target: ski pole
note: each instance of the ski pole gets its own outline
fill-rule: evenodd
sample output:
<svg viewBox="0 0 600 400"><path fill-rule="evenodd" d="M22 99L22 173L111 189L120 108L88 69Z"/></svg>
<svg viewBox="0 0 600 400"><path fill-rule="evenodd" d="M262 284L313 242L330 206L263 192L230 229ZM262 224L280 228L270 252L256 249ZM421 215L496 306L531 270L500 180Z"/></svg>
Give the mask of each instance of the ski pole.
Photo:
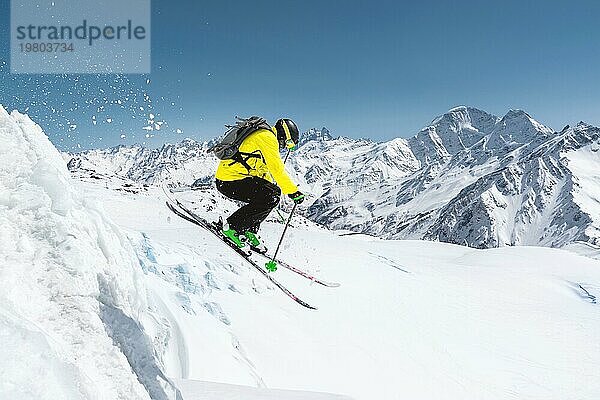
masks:
<svg viewBox="0 0 600 400"><path fill-rule="evenodd" d="M277 256L278 252L283 241L284 237L289 225L296 208L297 204L298 203L294 203L294 205L287 221L280 239L274 254L269 262L268 261L265 265L267 269L268 270L272 272L276 271L277 267L277 264L275 260Z"/></svg>
<svg viewBox="0 0 600 400"><path fill-rule="evenodd" d="M276 211L282 223L285 222L285 218L282 215L278 207L276 210ZM285 165L289 156L291 152L292 151L288 149L287 153L283 161L284 166ZM271 177L273 180L274 182L274 178L272 174L271 173Z"/></svg>
<svg viewBox="0 0 600 400"><path fill-rule="evenodd" d="M291 152L291 151L292 150L288 149L287 153L284 159L283 164L285 165L289 156Z"/></svg>
<svg viewBox="0 0 600 400"><path fill-rule="evenodd" d="M277 207L276 211L279 217L280 221L280 222L284 223L286 222L285 218L281 213L279 209Z"/></svg>

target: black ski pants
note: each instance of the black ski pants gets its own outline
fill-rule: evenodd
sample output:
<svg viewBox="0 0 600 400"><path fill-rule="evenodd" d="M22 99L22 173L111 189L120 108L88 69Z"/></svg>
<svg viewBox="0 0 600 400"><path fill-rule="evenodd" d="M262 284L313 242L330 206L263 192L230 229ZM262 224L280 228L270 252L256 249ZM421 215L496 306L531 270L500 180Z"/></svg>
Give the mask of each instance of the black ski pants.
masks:
<svg viewBox="0 0 600 400"><path fill-rule="evenodd" d="M218 191L229 198L247 203L226 219L230 228L242 233L249 231L257 233L261 223L266 219L269 214L279 203L281 195L281 191L278 186L264 179L256 177L249 177L241 180L227 181L216 180L216 186Z"/></svg>

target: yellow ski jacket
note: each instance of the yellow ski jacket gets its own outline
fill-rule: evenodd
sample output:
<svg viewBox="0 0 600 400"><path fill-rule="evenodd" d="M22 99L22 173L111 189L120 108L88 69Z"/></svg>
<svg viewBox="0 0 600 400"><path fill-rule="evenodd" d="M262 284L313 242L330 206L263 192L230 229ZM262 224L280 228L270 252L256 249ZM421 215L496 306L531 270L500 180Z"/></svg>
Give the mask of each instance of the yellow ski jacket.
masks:
<svg viewBox="0 0 600 400"><path fill-rule="evenodd" d="M285 170L285 168L279 152L279 144L275 134L271 130L261 129L249 135L241 144L239 148L240 153L252 154L253 157L243 157L250 168L249 171L242 163L231 160L221 160L216 171L216 179L224 181L231 181L240 180L249 177L257 177L265 179L271 182L275 181L284 194L290 194L298 191L298 188L293 182Z"/></svg>

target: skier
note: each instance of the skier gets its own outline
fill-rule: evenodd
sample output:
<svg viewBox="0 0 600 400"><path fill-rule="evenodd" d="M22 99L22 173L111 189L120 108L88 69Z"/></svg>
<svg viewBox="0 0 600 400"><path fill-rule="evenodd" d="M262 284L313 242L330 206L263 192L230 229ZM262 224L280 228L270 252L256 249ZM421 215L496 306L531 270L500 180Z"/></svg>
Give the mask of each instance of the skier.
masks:
<svg viewBox="0 0 600 400"><path fill-rule="evenodd" d="M258 234L260 225L278 204L282 192L292 199L297 205L304 201L304 194L300 192L285 170L283 161L280 156L280 150L294 151L299 141L299 131L297 126L291 119L279 119L271 129L261 128L252 133L242 141L235 158L220 161L215 175L217 191L229 198L247 203L230 216L223 225L222 230L223 235L239 247L244 249L249 243L250 249L264 254L267 250Z"/></svg>

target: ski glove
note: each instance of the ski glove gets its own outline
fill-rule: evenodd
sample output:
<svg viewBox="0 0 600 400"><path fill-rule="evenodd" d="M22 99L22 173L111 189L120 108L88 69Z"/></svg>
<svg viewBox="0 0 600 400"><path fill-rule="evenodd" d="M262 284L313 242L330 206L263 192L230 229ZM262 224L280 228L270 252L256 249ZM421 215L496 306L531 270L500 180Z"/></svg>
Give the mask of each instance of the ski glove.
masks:
<svg viewBox="0 0 600 400"><path fill-rule="evenodd" d="M305 195L299 191L294 192L296 193L288 194L288 197L294 201L294 203L299 204L300 204L304 201Z"/></svg>

